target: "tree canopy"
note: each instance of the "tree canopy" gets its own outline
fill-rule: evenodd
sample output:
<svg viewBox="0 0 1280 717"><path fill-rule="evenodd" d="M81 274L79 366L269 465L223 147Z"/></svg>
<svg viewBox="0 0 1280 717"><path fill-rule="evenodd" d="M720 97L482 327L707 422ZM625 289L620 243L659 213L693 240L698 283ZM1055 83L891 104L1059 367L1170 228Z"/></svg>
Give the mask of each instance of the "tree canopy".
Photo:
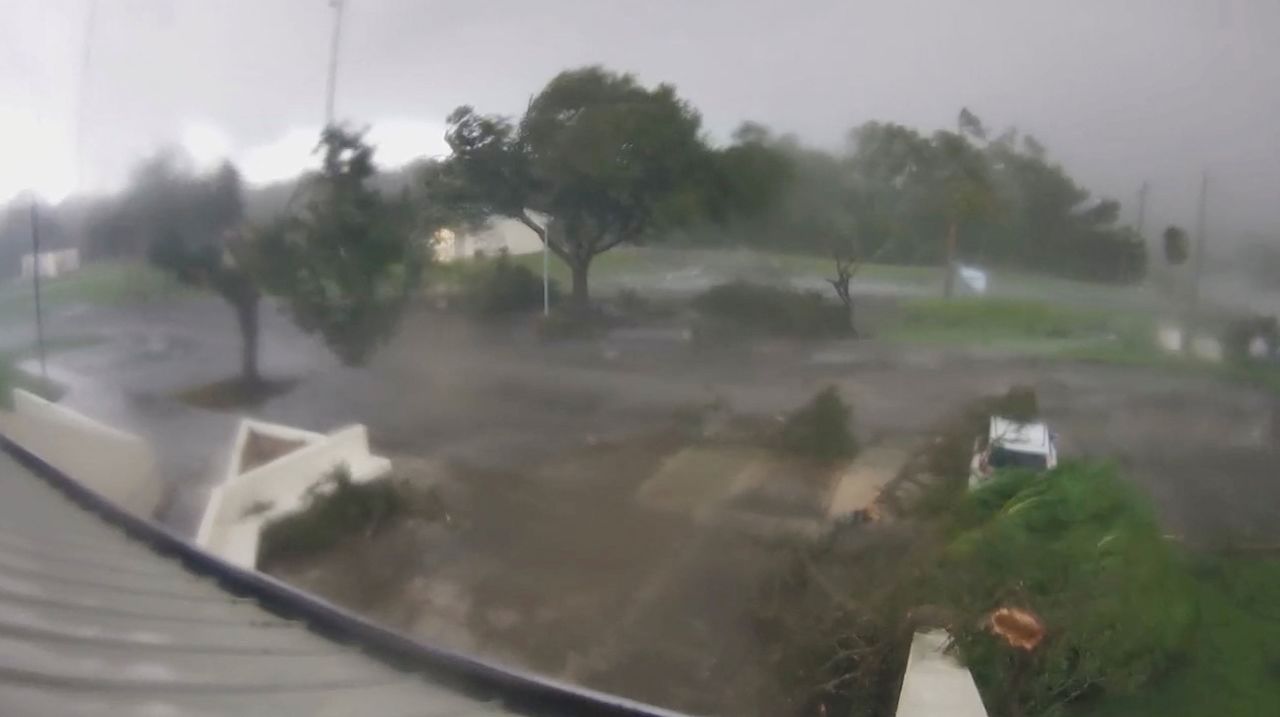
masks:
<svg viewBox="0 0 1280 717"><path fill-rule="evenodd" d="M855 254L893 263L944 265L959 261L1017 267L1092 281L1125 282L1140 279L1146 268L1146 244L1135 232L1119 223L1119 204L1093 196L1050 159L1045 145L1011 127L995 135L967 108L958 118L959 132L941 131L928 135L895 123L869 122L853 129L841 153L814 149L750 123L719 156L736 158L729 162L718 227L686 233L692 240L737 241L773 249L831 255L834 249L856 246Z"/></svg>
<svg viewBox="0 0 1280 717"><path fill-rule="evenodd" d="M526 223L572 271L574 301L581 307L588 301L588 271L594 257L617 246L642 241L660 227L675 225L702 211L704 189L699 180L709 176L708 153L700 137L701 117L666 84L647 89L632 76L593 66L559 73L534 97L518 123L502 116L480 114L468 106L451 113L446 138L454 153L434 181L431 194L440 201L471 209L473 213L507 216Z"/></svg>
<svg viewBox="0 0 1280 717"><path fill-rule="evenodd" d="M372 185L377 171L373 160L374 148L364 140L363 134L338 125L324 128L317 150L323 154L321 169L302 178L291 214L261 230L255 241L264 266L263 278L270 291L284 298L297 325L305 331L318 333L343 362L354 366L366 362L374 350L394 333L411 293L419 283L426 258L425 237L416 236L413 214L407 198L387 199Z"/></svg>

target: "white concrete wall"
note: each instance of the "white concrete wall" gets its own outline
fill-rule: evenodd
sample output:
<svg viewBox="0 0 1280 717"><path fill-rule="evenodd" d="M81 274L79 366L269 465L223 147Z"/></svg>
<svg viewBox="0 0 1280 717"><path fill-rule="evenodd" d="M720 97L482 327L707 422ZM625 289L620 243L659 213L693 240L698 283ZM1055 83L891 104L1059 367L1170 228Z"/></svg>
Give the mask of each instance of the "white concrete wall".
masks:
<svg viewBox="0 0 1280 717"><path fill-rule="evenodd" d="M0 415L0 429L8 438L69 476L134 514L150 518L162 498L162 486L157 472L154 451L141 438L104 425L87 417L22 390L13 390L13 412Z"/></svg>
<svg viewBox="0 0 1280 717"><path fill-rule="evenodd" d="M310 444L325 440L324 434L291 427L280 424L267 423L249 419L241 419L234 437L226 473L219 483L225 483L231 481L242 473L245 445L251 433L256 432L276 439Z"/></svg>
<svg viewBox="0 0 1280 717"><path fill-rule="evenodd" d="M945 650L950 640L949 634L943 630L929 630L916 633L913 639L896 710L896 717L987 717L987 712L970 672Z"/></svg>
<svg viewBox="0 0 1280 717"><path fill-rule="evenodd" d="M35 255L28 253L23 255L21 272L23 278L29 278L33 276L37 262L40 269L40 276L51 278L77 270L80 265L80 257L79 250L74 248L62 250L44 252L40 253L37 261Z"/></svg>
<svg viewBox="0 0 1280 717"><path fill-rule="evenodd" d="M256 566L260 532L266 524L303 508L312 489L324 483L336 468L345 466L356 483L383 477L391 468L390 460L370 454L366 428L362 425L354 425L334 432L245 473L230 476L212 491L197 536L197 544L235 564L251 568ZM256 424L253 430L271 435L270 424ZM232 464L240 459L233 456ZM288 431L298 430L279 427Z"/></svg>

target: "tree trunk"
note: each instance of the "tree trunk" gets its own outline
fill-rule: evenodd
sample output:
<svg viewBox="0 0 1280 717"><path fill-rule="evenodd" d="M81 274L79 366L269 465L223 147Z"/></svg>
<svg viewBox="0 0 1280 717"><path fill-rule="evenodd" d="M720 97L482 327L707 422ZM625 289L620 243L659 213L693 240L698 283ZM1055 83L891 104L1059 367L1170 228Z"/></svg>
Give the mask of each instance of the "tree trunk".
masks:
<svg viewBox="0 0 1280 717"><path fill-rule="evenodd" d="M954 288L956 268L956 261L957 239L956 234L957 228L954 220L949 222L946 239L945 271L944 284L944 298L951 298L954 293Z"/></svg>
<svg viewBox="0 0 1280 717"><path fill-rule="evenodd" d="M258 366L259 325L259 300L256 296L239 302L234 306L242 342L241 349L241 380L243 384L251 386L261 382Z"/></svg>
<svg viewBox="0 0 1280 717"><path fill-rule="evenodd" d="M581 313L585 313L589 307L588 271L590 262L590 258L583 260L576 259L570 263L572 278L572 302L575 310Z"/></svg>
<svg viewBox="0 0 1280 717"><path fill-rule="evenodd" d="M845 308L848 325L851 335L857 337L857 330L855 316L854 301L851 292L851 277L842 273L838 273L837 279L829 280L836 292L839 299Z"/></svg>

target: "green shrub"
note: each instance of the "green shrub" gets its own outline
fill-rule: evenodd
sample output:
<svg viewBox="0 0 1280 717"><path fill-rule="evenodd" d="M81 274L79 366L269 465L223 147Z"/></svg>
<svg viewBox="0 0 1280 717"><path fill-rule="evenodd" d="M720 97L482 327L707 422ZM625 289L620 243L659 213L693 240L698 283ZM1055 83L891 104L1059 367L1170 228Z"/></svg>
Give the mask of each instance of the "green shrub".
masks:
<svg viewBox="0 0 1280 717"><path fill-rule="evenodd" d="M326 483L313 490L306 507L301 511L268 524L262 532L259 562L265 564L278 560L294 559L318 554L330 549L347 539L374 535L397 519L409 513L432 519L444 513L434 493L416 493L404 483L388 478L354 484L345 470L334 471Z"/></svg>
<svg viewBox="0 0 1280 717"><path fill-rule="evenodd" d="M736 327L782 336L817 337L845 334L850 330L848 314L843 306L826 301L819 292L800 292L769 286L738 281L714 287L694 298L693 307L705 316Z"/></svg>
<svg viewBox="0 0 1280 717"><path fill-rule="evenodd" d="M1006 473L966 497L957 510L956 531L931 578L932 589L961 615L953 630L962 654L992 705L1002 709L1014 701L1029 715L1060 714L1075 702L1105 695L1134 694L1168 671L1188 650L1197 619L1195 585L1174 548L1163 539L1147 503L1108 466L1067 464L1041 477L1021 472ZM987 631L983 617L1002 605L1026 609L1041 617L1048 635L1025 662L1025 679L1014 678L1021 665L1010 648Z"/></svg>
<svg viewBox="0 0 1280 717"><path fill-rule="evenodd" d="M1253 342L1260 339L1264 344L1268 353L1275 352L1280 346L1280 329L1276 317L1260 315L1235 318L1228 322L1223 332L1222 339L1224 353L1229 360L1235 363L1247 363L1253 361L1251 350Z"/></svg>
<svg viewBox="0 0 1280 717"><path fill-rule="evenodd" d="M818 393L809 402L789 416L783 426L778 437L778 442L783 450L802 456L822 461L833 461L852 456L857 450L857 443L850 429L851 410L834 387L827 387Z"/></svg>
<svg viewBox="0 0 1280 717"><path fill-rule="evenodd" d="M542 277L527 267L514 262L506 253L500 253L496 259L483 261L476 269L462 277L464 305L484 316L499 316L539 309L543 307L544 295ZM550 287L552 301L558 300L559 292L557 284L552 280Z"/></svg>
<svg viewBox="0 0 1280 717"><path fill-rule="evenodd" d="M572 339L583 339L597 336L609 329L614 324L610 317L596 310L581 311L571 306L564 306L553 310L549 316L538 316L536 328L539 337L548 341Z"/></svg>

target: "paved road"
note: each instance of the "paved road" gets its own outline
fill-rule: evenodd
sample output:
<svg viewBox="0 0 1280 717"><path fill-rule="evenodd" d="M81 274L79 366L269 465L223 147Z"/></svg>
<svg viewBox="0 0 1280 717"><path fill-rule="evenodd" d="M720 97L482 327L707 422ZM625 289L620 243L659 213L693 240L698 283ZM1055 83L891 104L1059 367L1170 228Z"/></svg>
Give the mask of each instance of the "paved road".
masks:
<svg viewBox="0 0 1280 717"><path fill-rule="evenodd" d="M539 343L526 326L484 327L434 312L414 312L396 339L362 369L341 368L317 342L296 332L286 319L270 309L264 315L263 366L269 375L301 378L297 389L252 411L255 415L324 431L351 422L366 422L378 447L389 452L508 467L566 446L667 421L675 410L720 401L746 413L777 414L798 405L824 385L835 383L854 404L860 430L867 439L915 433L963 402L1022 382L1037 386L1046 414L1063 437L1065 455L1090 455L1119 461L1154 498L1172 531L1202 541L1280 539L1280 482L1267 428L1271 407L1262 393L1194 377L1136 369L1039 361L975 351L933 348L907 351L863 341L815 346L772 341L694 349L673 333L633 334L592 342ZM167 519L182 528L190 523L232 430L233 416L188 408L171 400L174 391L227 377L238 364L238 338L230 312L215 299L192 299L131 309L84 309L51 318L53 335L99 335L105 342L52 357L51 369L71 387L67 403L153 439L176 491L175 507Z"/></svg>

